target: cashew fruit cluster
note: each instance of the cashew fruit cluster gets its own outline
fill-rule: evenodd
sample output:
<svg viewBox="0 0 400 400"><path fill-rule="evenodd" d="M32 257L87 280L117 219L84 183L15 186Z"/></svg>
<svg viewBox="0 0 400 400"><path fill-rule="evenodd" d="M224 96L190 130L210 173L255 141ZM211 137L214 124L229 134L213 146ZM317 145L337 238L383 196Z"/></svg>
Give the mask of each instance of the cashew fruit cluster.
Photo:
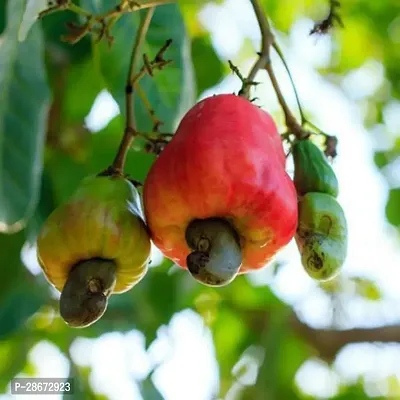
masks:
<svg viewBox="0 0 400 400"><path fill-rule="evenodd" d="M199 102L183 116L174 136L150 168L143 189L144 214L142 210L139 193L131 182L120 174L109 172L86 178L67 202L56 209L43 224L37 239L38 260L47 278L60 293L60 314L71 327L85 327L97 321L104 314L110 295L126 292L141 280L147 272L152 240L165 256L189 272L197 281L210 286L225 286L238 275L262 268L294 237L300 252L303 266L311 277L326 280L336 275L344 261L347 250L347 226L343 210L335 198L338 192L338 184L335 174L319 149L308 140L298 140L293 147L295 169L294 182L285 171L286 158L279 133L271 116L244 98L234 95L225 94L209 97Z"/></svg>
<svg viewBox="0 0 400 400"><path fill-rule="evenodd" d="M105 312L108 299L112 294L126 292L141 280L147 272L151 243L144 221L139 194L131 182L120 176L95 176L86 178L68 201L53 212L42 226L37 239L37 248L38 260L47 278L61 294L60 301L60 314L71 327L86 327L99 319Z"/></svg>
<svg viewBox="0 0 400 400"><path fill-rule="evenodd" d="M294 176L294 182L299 198L299 204L298 226L295 236L296 243L301 255L301 261L305 270L312 278L323 281L331 279L338 275L347 255L347 222L342 208L336 199L338 192L338 182L334 172L320 149L309 140L305 139L296 142L292 148L295 169Z"/></svg>
<svg viewBox="0 0 400 400"><path fill-rule="evenodd" d="M295 186L285 170L285 156L279 133L270 115L245 99L234 95L225 94L206 98L195 105L182 119L174 136L152 166L144 184L144 207L146 219L154 242L164 255L183 268L187 268L194 278L206 285L220 286L228 284L239 274L258 269L266 265L278 251L292 239L296 231L298 211Z"/></svg>

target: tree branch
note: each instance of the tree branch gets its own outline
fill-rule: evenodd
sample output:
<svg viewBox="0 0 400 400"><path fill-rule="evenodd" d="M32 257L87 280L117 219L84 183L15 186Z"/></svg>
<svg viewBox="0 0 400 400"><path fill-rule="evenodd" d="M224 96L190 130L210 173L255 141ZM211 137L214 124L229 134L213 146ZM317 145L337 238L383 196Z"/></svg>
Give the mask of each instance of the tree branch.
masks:
<svg viewBox="0 0 400 400"><path fill-rule="evenodd" d="M267 72L277 96L280 105L284 113L286 124L290 132L294 134L299 138L302 138L308 135L297 121L286 102L283 95L273 69L270 59L270 47L274 45L275 39L270 27L268 20L260 4L259 0L250 0L252 5L260 28L262 40L261 45L261 49L258 54L259 58L253 66L246 81L250 82L242 88L241 95L248 98L251 83L254 79L258 71L264 68ZM281 58L283 58L282 54L278 53Z"/></svg>
<svg viewBox="0 0 400 400"><path fill-rule="evenodd" d="M338 353L345 345L353 343L374 342L387 343L396 342L400 342L400 325L391 325L374 328L359 328L343 330L315 329L302 322L293 314L289 320L290 325L297 334L316 349L319 357L329 362L333 361Z"/></svg>
<svg viewBox="0 0 400 400"><path fill-rule="evenodd" d="M145 37L155 10L155 8L149 8L146 12L145 16L142 19L135 40L131 56L129 69L126 86L126 125L123 137L121 141L120 145L112 166L113 172L122 173L124 168L127 153L131 145L136 134L136 125L134 116L133 95L133 90L134 86L133 81L135 78L135 69Z"/></svg>
<svg viewBox="0 0 400 400"><path fill-rule="evenodd" d="M246 80L249 84L244 84L242 89L240 93L241 96L248 98L251 85L255 78L258 72L262 69L268 64L270 64L270 47L274 41L274 38L270 29L269 23L267 19L264 15L263 11L258 2L258 0L250 0L252 4L257 20L259 24L262 36L261 41L261 49L258 54L259 58L252 67Z"/></svg>
<svg viewBox="0 0 400 400"><path fill-rule="evenodd" d="M299 319L296 314L290 311L286 318L286 327L316 350L316 355L329 363L333 361L340 350L346 345L356 343L363 343L367 342L372 343L400 343L400 325L390 325L373 328L358 328L341 330L329 329L316 329L311 327ZM252 330L258 332L264 332L269 330L272 322L268 312L262 311L247 311L243 317L249 324ZM282 309L278 311L282 314ZM270 313L275 312L271 309Z"/></svg>
<svg viewBox="0 0 400 400"><path fill-rule="evenodd" d="M160 5L171 4L175 0L122 0L116 5L107 11L99 15L95 15L76 4L71 0L56 0L55 5L50 6L41 11L38 16L39 19L43 18L48 15L61 11L70 11L82 17L87 21L82 24L70 21L66 24L70 32L62 37L63 40L71 44L75 44L88 34L91 33L97 37L96 42L98 42L104 38L108 41L109 45L112 45L114 38L111 33L111 29L120 18L127 13L136 12L143 9L153 8Z"/></svg>
<svg viewBox="0 0 400 400"><path fill-rule="evenodd" d="M280 105L284 113L286 125L288 129L287 135L293 134L299 139L307 138L311 133L304 127L308 126L317 131L316 133L322 135L327 139L331 137L312 123L306 119L299 97L299 95L289 68L282 52L276 41L267 18L264 14L263 10L260 4L260 0L250 0L252 5L260 28L262 40L261 45L261 51L257 53L259 57L251 69L248 78L241 78L237 71L233 70L243 82L243 86L238 95L249 98L250 87L256 84L254 80L257 73L260 69L265 69L269 76ZM285 69L288 75L294 92L297 105L299 110L301 122L299 124L288 106L281 90L270 60L270 48L273 47L282 62ZM336 7L340 6L339 0L330 0Z"/></svg>

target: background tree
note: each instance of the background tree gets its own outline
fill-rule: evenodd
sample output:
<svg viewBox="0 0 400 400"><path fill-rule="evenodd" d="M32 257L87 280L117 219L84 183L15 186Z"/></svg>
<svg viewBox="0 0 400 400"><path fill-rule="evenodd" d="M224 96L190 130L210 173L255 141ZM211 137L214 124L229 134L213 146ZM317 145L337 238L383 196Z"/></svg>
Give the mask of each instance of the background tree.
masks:
<svg viewBox="0 0 400 400"><path fill-rule="evenodd" d="M47 376L41 367L55 358L64 359L68 374L76 379L75 399L102 398L93 377L102 355L107 353L106 337L112 333L129 346L135 334L146 342L131 357L136 372L126 371L127 382L136 383L134 397L147 399L277 399L312 398L363 399L370 396L400 398L398 365L391 367L384 343L393 343L389 353L397 355L400 332L398 309L398 274L393 263L400 260L386 255L397 246L400 222L399 142L400 88L400 13L395 1L373 2L366 0L328 4L325 0L265 1L260 2L290 68L303 106L299 115L288 76L277 52L271 55L284 96L294 115L319 124L328 134L340 138L334 165L341 184L341 196L351 227L356 225L350 204L355 199L355 209L366 207L363 227L367 237L373 237L375 231L384 232L386 247L357 239L355 229L350 229L350 247L378 257L375 273L366 267L364 257L350 256L342 275L331 283L317 285L302 272L298 255L289 248L266 270L236 279L231 285L217 290L201 286L169 261L159 257L143 281L130 292L112 298L105 316L91 327L78 331L67 327L58 315L57 293L52 290L36 265L34 244L39 227L52 210L70 196L83 177L99 172L112 162L125 125L125 85L134 38L146 9L114 14L117 6L126 6L128 1L54 1L54 5L64 9L46 15L28 31L26 4L45 8L45 1L8 0L0 2L0 247L1 251L0 308L0 392L7 392L10 380L19 374ZM173 63L142 78L134 100L137 129L150 135L138 137L128 155L126 168L133 179L143 182L155 156L159 135L150 134L156 124L161 132L172 133L184 112L200 98L218 92L240 91L241 81L232 71L228 59L246 76L259 57L260 37L251 2L243 0L210 3L183 1L156 7L142 50L151 61L169 38L173 40L164 57ZM286 121L264 70L251 78L261 83L250 88L256 103L271 111L284 134ZM369 181L343 179L371 168L372 161L385 179L373 187L385 192L386 219L366 208L373 193ZM161 345L167 324L170 341L178 334L174 330L194 333L185 361L171 365ZM353 128L368 135L368 146L358 137L351 142L353 132L333 132L331 120L345 118L336 103L355 111ZM354 364L354 375L341 371L341 359L350 360L346 353L359 354L352 343L379 342L380 347L365 346L363 369ZM211 353L209 361L196 365L195 347ZM41 363L32 362L32 355L43 342L53 346L41 349ZM80 359L78 349L92 349L91 362ZM308 105L317 103L327 111L323 115ZM377 360L368 370L368 354ZM159 376L172 376L169 386ZM109 397L122 398L116 388ZM118 381L120 370L107 380ZM355 197L354 186L366 200ZM182 318L189 324L177 329ZM104 339L101 346L92 346L100 338ZM112 20L112 28L103 23Z"/></svg>

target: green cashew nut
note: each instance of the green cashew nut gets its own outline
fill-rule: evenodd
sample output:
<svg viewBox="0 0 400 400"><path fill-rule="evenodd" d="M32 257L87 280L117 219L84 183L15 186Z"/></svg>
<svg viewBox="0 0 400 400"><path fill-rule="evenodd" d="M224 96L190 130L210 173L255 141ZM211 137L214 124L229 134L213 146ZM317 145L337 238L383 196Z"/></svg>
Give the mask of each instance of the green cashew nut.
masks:
<svg viewBox="0 0 400 400"><path fill-rule="evenodd" d="M323 281L331 279L337 276L344 262L347 255L347 247L348 243L347 238L348 232L346 219L342 208L335 198L327 194L311 192L306 194L299 202L299 222L295 238L298 247L301 255L301 262L306 271L312 278Z"/></svg>
<svg viewBox="0 0 400 400"><path fill-rule="evenodd" d="M303 195L310 192L326 193L336 198L339 190L337 177L325 156L317 146L307 139L297 141L294 145L292 149L294 164L294 183L298 194Z"/></svg>

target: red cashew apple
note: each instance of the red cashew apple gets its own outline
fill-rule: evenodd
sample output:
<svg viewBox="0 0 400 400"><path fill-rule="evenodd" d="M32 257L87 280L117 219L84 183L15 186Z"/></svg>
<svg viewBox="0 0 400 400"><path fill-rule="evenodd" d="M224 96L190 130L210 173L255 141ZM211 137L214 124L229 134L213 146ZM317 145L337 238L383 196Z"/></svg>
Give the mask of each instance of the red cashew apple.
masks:
<svg viewBox="0 0 400 400"><path fill-rule="evenodd" d="M234 95L223 94L211 97L199 102L183 118L173 138L151 167L144 186L144 209L153 240L162 253L182 267L187 268L196 279L207 285L222 286L232 281L238 273L243 273L264 267L277 252L293 238L297 224L297 198L294 185L285 170L285 154L276 126L270 115L245 99Z"/></svg>

